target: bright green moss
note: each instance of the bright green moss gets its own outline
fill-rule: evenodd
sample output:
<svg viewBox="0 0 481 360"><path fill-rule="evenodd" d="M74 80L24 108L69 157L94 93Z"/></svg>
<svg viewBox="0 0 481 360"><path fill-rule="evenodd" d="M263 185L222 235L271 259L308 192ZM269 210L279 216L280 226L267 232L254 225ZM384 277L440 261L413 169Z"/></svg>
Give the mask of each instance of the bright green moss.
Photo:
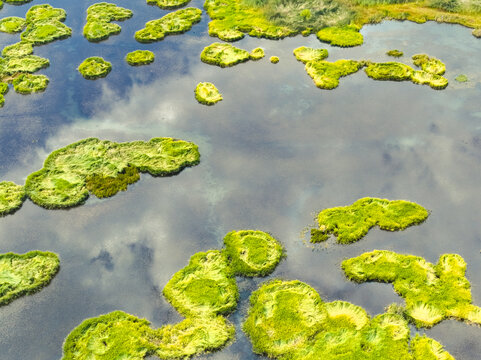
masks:
<svg viewBox="0 0 481 360"><path fill-rule="evenodd" d="M428 211L421 206L415 203L402 200L391 200L375 198L362 198L348 206L338 207L322 210L318 215L317 219L320 229L311 231L311 242L318 242L326 240L330 234L336 235L338 243L345 244L356 242L366 235L371 228L377 225L383 230L394 231L402 230L410 226L421 223L428 217Z"/></svg>
<svg viewBox="0 0 481 360"><path fill-rule="evenodd" d="M280 61L279 57L275 56L271 56L270 59L269 59L271 63L276 64Z"/></svg>
<svg viewBox="0 0 481 360"><path fill-rule="evenodd" d="M93 42L97 42L108 38L109 36L120 33L121 27L117 24L111 23L111 21L122 21L130 18L133 14L131 10L125 8L119 7L115 4L102 2L91 5L87 10L87 22L83 29L83 34L86 39Z"/></svg>
<svg viewBox="0 0 481 360"><path fill-rule="evenodd" d="M321 61L328 57L328 51L325 49L316 49L308 47L302 46L300 47L295 49L293 52L297 60L302 62L305 64L309 62L317 61Z"/></svg>
<svg viewBox="0 0 481 360"><path fill-rule="evenodd" d="M24 295L35 293L50 283L51 279L55 276L59 269L59 259L57 255L50 252L32 251L21 255L12 253L0 254L0 305L6 305L15 299Z"/></svg>
<svg viewBox="0 0 481 360"><path fill-rule="evenodd" d="M316 86L322 89L335 89L339 84L339 80L340 78L356 72L362 67L362 63L354 60L344 60L342 59L335 62L319 61L310 62L306 63L305 68L309 76L313 79Z"/></svg>
<svg viewBox="0 0 481 360"><path fill-rule="evenodd" d="M12 213L19 209L22 205L24 201L26 196L25 191L23 186L15 184L12 182L5 182L0 182L0 216ZM3 97L4 91L8 91L8 85L4 83L0 83L0 92Z"/></svg>
<svg viewBox="0 0 481 360"><path fill-rule="evenodd" d="M242 230L240 231L232 231L224 237L224 243L226 247L226 253L236 274L244 276L265 276L271 273L278 264L283 255L283 251L282 247L278 241L266 232L255 230Z"/></svg>
<svg viewBox="0 0 481 360"><path fill-rule="evenodd" d="M419 54L412 56L413 64L419 67L424 71L431 74L438 75L443 75L446 69L445 64L438 59L429 56L425 54Z"/></svg>
<svg viewBox="0 0 481 360"><path fill-rule="evenodd" d="M257 47L251 51L249 55L250 55L250 60L258 60L262 59L265 55L264 49Z"/></svg>
<svg viewBox="0 0 481 360"><path fill-rule="evenodd" d="M395 49L391 50L390 50L385 53L389 56L396 57L402 57L404 55L402 51Z"/></svg>
<svg viewBox="0 0 481 360"><path fill-rule="evenodd" d="M2 51L2 56L5 58L12 57L22 57L33 54L33 47L31 43L22 41L5 47Z"/></svg>
<svg viewBox="0 0 481 360"><path fill-rule="evenodd" d="M27 55L22 57L8 58L6 60L3 71L4 73L9 75L13 75L17 73L33 73L41 69L45 68L49 66L49 59L39 57L35 55Z"/></svg>
<svg viewBox="0 0 481 360"><path fill-rule="evenodd" d="M26 16L26 22L31 23L49 21L59 21L63 22L66 18L66 13L64 9L58 8L54 8L48 4L44 4L38 5L33 6L27 11Z"/></svg>
<svg viewBox="0 0 481 360"><path fill-rule="evenodd" d="M144 65L152 63L155 59L155 54L152 52L148 50L137 50L127 54L126 59L126 61L129 65L136 66Z"/></svg>
<svg viewBox="0 0 481 360"><path fill-rule="evenodd" d="M27 28L21 35L21 39L25 41L30 42L35 45L45 44L59 39L63 39L71 36L72 30L63 23L66 17L66 14L64 10L59 8L54 8L47 4L42 5L37 5L30 8L26 15Z"/></svg>
<svg viewBox="0 0 481 360"><path fill-rule="evenodd" d="M411 342L411 346L413 353L415 359L430 360L454 360L454 357L444 350L442 345L438 342L433 339L429 338L424 335L422 337L417 334L415 338Z"/></svg>
<svg viewBox="0 0 481 360"><path fill-rule="evenodd" d="M15 33L20 32L25 28L26 24L25 19L19 17L13 16L12 17L8 17L1 19L0 20L0 31L3 32L12 34Z"/></svg>
<svg viewBox="0 0 481 360"><path fill-rule="evenodd" d="M12 82L14 89L17 93L26 94L36 93L44 91L47 88L49 81L48 77L44 75L21 74L14 78Z"/></svg>
<svg viewBox="0 0 481 360"><path fill-rule="evenodd" d="M434 89L443 89L447 87L448 83L447 79L439 75L434 74L424 71L414 71L412 75L412 82L418 84L424 85L428 85Z"/></svg>
<svg viewBox="0 0 481 360"><path fill-rule="evenodd" d="M337 27L328 27L324 28L317 32L317 36L320 41L329 43L334 46L345 47L351 47L361 45L363 44L363 36L359 32L359 28L350 24L349 26Z"/></svg>
<svg viewBox="0 0 481 360"><path fill-rule="evenodd" d="M248 61L250 59L250 55L248 51L235 47L233 45L225 43L213 43L203 49L200 56L201 60L206 63L223 67L228 67L233 66L239 63Z"/></svg>
<svg viewBox="0 0 481 360"><path fill-rule="evenodd" d="M55 151L46 159L42 169L29 175L26 181L26 188L27 196L35 203L46 208L65 208L82 204L88 197L89 191L88 186L103 196L107 196L125 188L126 184L136 179L135 172L130 174L126 167L134 167L141 172L147 172L155 176L164 176L173 175L179 172L185 167L196 165L199 161L199 153L195 144L169 138L154 138L147 142L139 141L124 143L118 143L92 138L88 138ZM112 179L120 176L122 180Z"/></svg>
<svg viewBox="0 0 481 360"><path fill-rule="evenodd" d="M213 83L206 82L201 82L196 86L195 93L195 97L199 103L207 105L213 105L223 99L222 95L220 93Z"/></svg>
<svg viewBox="0 0 481 360"><path fill-rule="evenodd" d="M170 13L159 19L150 21L146 23L145 28L140 30L135 33L135 39L142 43L148 43L161 40L167 35L174 34L181 34L191 29L194 24L200 22L202 10L195 8L186 8Z"/></svg>
<svg viewBox="0 0 481 360"><path fill-rule="evenodd" d="M461 256L454 254L443 254L436 265L426 262L423 258L410 255L403 255L388 251L375 250L369 253L365 253L360 256L343 261L342 267L349 279L358 282L374 281L383 282L391 282L396 292L405 299L406 303L405 315L418 327L430 327L447 318L451 318L481 324L481 308L472 305L470 285L465 276L466 264Z"/></svg>
<svg viewBox="0 0 481 360"><path fill-rule="evenodd" d="M162 9L174 9L182 7L186 5L191 1L189 0L147 0L147 4L152 5L156 5L160 7Z"/></svg>
<svg viewBox="0 0 481 360"><path fill-rule="evenodd" d="M90 57L86 59L79 65L78 70L82 75L86 79L92 80L100 78L107 76L110 71L112 67L110 62L106 61L100 57Z"/></svg>
<svg viewBox="0 0 481 360"><path fill-rule="evenodd" d="M469 80L467 76L463 74L458 75L455 79L458 82L467 82Z"/></svg>

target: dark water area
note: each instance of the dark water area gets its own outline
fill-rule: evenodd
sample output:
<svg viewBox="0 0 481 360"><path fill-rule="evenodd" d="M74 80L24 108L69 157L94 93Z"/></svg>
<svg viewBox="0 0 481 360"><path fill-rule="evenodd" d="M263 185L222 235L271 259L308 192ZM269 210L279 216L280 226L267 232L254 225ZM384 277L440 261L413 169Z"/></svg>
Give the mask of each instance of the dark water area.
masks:
<svg viewBox="0 0 481 360"><path fill-rule="evenodd" d="M373 317L393 302L403 303L390 284L357 284L347 281L339 267L342 260L377 248L422 256L434 263L443 253L458 253L465 259L475 305L481 305L481 193L479 189L481 173L481 41L470 35L470 29L446 24L389 22L364 28L365 45L349 49L331 48L312 36L273 41L245 38L235 45L248 50L262 46L267 58L224 69L202 63L199 56L204 47L217 40L207 35L207 15L190 32L151 44L138 44L133 38L134 32L144 27L145 22L163 16L167 12L140 2L119 1L115 2L134 11L134 17L121 23L122 33L100 43L89 43L82 35L86 8L95 1L54 1L49 4L68 10L66 24L74 30L71 38L34 48L34 54L50 58L51 66L41 72L51 79L46 92L25 97L10 91L0 112L0 179L22 184L28 174L39 169L49 152L88 136L121 141L167 136L196 142L201 153L201 163L173 177L156 178L143 174L140 181L112 198L99 200L92 197L82 206L68 210L45 210L28 201L16 214L0 218L0 251L21 253L36 249L59 253L62 268L49 286L33 296L26 296L0 308L0 359L5 360L29 359L44 360L61 359L63 338L84 319L119 309L150 320L155 328L181 319L160 293L171 276L185 265L193 253L222 247L222 237L231 230L256 229L270 232L285 245L287 256L269 278L298 279L311 284L326 301L342 299L364 307ZM424 52L445 61L450 85L443 92L408 82L399 83L370 80L363 71L342 79L338 88L331 91L317 89L291 51L300 45L328 48L331 61L342 58L388 61L387 50L398 48L406 54L401 60L409 64L411 55ZM426 223L394 234L373 228L363 240L348 246L338 246L331 240L325 245L310 246L302 232L314 223L315 213L324 208L347 205L364 196L415 201L432 211ZM442 343L456 359L477 360L481 351L481 328L449 319L424 332ZM224 350L198 358L221 359L258 359L241 329L251 291L266 279L238 279L242 301L230 318L236 325L236 341ZM112 62L113 70L105 79L87 81L75 70L85 57L99 55ZM225 99L211 108L198 104L194 97L195 85L202 80L215 83ZM157 55L153 65L133 68L123 60L128 51L150 49ZM0 16L22 16L34 2L23 6L4 5ZM19 35L0 34L1 47L18 41ZM466 84L455 83L454 78L463 72L471 80ZM274 54L281 59L275 66L267 59ZM200 0L188 4L202 8Z"/></svg>

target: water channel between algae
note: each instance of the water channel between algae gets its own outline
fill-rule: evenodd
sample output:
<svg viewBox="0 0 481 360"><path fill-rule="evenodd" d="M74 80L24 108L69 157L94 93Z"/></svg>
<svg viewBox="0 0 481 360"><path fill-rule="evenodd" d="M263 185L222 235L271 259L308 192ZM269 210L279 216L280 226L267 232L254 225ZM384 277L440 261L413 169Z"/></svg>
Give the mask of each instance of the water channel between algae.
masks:
<svg viewBox="0 0 481 360"><path fill-rule="evenodd" d="M442 253L459 253L467 261L467 278L472 285L473 303L480 304L479 233L479 143L478 114L479 42L463 27L434 24L389 23L361 29L365 42L360 48L340 49L321 44L315 36L291 38L276 42L246 38L233 45L243 49L265 48L266 58L225 69L199 62L202 49L217 40L206 36L206 17L183 36L168 36L159 43L140 44L131 37L152 18L160 18L164 13L143 3L117 3L134 11L134 17L122 23L122 33L94 45L81 36L87 4L68 3L66 23L77 37L35 48L35 55L50 58L51 67L41 71L52 80L43 95L25 98L11 91L1 113L0 151L3 159L2 178L22 185L27 175L39 169L49 153L88 136L122 142L165 135L194 142L202 152L202 163L173 177L160 180L145 175L127 191L105 200L90 199L85 205L71 210L48 211L27 202L18 213L1 219L0 245L3 250L22 253L35 249L61 254L62 268L50 285L33 296L23 297L0 309L0 319L9 326L0 330L1 359L35 358L41 360L60 359L63 339L85 319L118 310L151 320L153 328L182 320L175 311L159 294L173 273L184 267L192 253L222 248L220 238L232 228L261 228L273 233L286 247L287 255L272 276L300 280L312 286L327 303L339 299L364 307L373 317L384 312L384 306L403 300L386 284L357 284L346 280L339 263L377 248L421 256L434 264ZM380 63L393 60L384 54L390 48L404 51L407 63L413 54L425 53L445 61L450 85L442 93L410 83L376 82L359 73L346 77L332 93L317 89L291 51L301 46L329 49L329 61L368 58ZM432 212L425 223L392 234L373 228L361 241L347 246L333 246L329 241L316 247L329 247L327 251L312 250L299 239L301 230L314 222L315 211L350 204L364 196L415 201ZM448 319L426 331L427 336L441 342L455 358L474 360L481 351L479 328ZM258 359L240 327L247 312L249 296L263 280L240 279L238 310L228 318L236 326L237 340L230 346L206 357L210 359ZM75 69L84 58L100 54L114 65L111 74L99 81L85 81ZM199 106L192 91L200 81L210 81L221 90L225 100L213 107ZM157 55L153 65L133 68L125 62L126 53L139 49L149 49ZM4 16L24 16L25 8L4 5ZM452 79L463 72L471 81L459 86ZM74 12L83 15L79 25L72 21ZM267 60L275 54L281 61L274 66ZM14 38L1 33L7 46ZM64 7L59 0L53 6ZM194 1L189 6L202 7Z"/></svg>

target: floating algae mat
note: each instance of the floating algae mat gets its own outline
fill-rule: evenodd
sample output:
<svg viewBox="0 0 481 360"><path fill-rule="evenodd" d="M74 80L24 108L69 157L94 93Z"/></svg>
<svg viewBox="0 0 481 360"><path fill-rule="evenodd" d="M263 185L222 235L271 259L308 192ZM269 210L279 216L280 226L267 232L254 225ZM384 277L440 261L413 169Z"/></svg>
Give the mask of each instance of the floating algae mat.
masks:
<svg viewBox="0 0 481 360"><path fill-rule="evenodd" d="M85 359L93 356L97 359L131 358L141 359L152 354L162 359L184 358L220 349L233 339L235 334L234 326L224 317L236 309L239 296L238 289L234 275L259 276L273 272L272 259L277 258L282 249L279 243L268 234L261 231L245 230L229 232L224 240L226 244L234 244L236 250L255 251L252 247L255 243L263 248L262 255L256 254L256 261L264 264L252 271L244 272L245 266L229 261L239 257L237 251L213 250L198 253L192 256L187 266L176 273L166 285L162 293L169 302L185 319L179 323L172 325L166 325L158 329L152 329L149 322L120 311L85 320L69 334L65 341L63 349L63 360Z"/></svg>
<svg viewBox="0 0 481 360"><path fill-rule="evenodd" d="M152 63L155 59L155 54L152 52L148 50L135 50L135 51L128 53L126 57L126 60L129 65L135 66L146 65Z"/></svg>
<svg viewBox="0 0 481 360"><path fill-rule="evenodd" d="M198 102L205 105L213 105L222 100L223 98L219 91L214 84L207 82L200 82L196 87L195 92L195 96Z"/></svg>
<svg viewBox="0 0 481 360"><path fill-rule="evenodd" d="M326 42L334 46L345 47L349 47L358 46L363 44L363 36L359 32L359 28L355 26L345 26L343 27L327 27L320 30L317 34L318 39L322 41L322 42Z"/></svg>
<svg viewBox="0 0 481 360"><path fill-rule="evenodd" d="M404 255L389 251L376 250L365 254L343 261L342 267L349 279L358 282L375 281L392 283L395 291L406 300L405 315L418 327L430 327L447 318L453 318L471 323L481 324L481 308L472 304L470 284L465 276L466 264L463 258L456 254L447 254L441 255L436 265L426 262L423 258L411 255Z"/></svg>
<svg viewBox="0 0 481 360"><path fill-rule="evenodd" d="M338 243L344 244L348 244L359 240L366 235L371 228L377 225L383 230L394 231L403 230L410 226L422 223L428 216L428 211L421 206L415 203L403 200L391 200L375 198L362 198L348 206L338 207L322 210L317 217L317 221L319 225L319 229L311 229L311 242L315 243L327 240L331 234L336 235Z"/></svg>
<svg viewBox="0 0 481 360"><path fill-rule="evenodd" d="M122 21L130 18L133 14L131 10L123 8L111 3L97 3L90 6L87 10L87 20L83 30L83 34L87 40L94 42L98 42L106 39L110 36L120 33L121 27L117 24L111 22L114 21Z"/></svg>
<svg viewBox="0 0 481 360"><path fill-rule="evenodd" d="M371 319L364 309L348 302L342 301L324 302L316 291L304 282L273 280L264 284L250 296L250 306L243 328L251 341L255 352L272 358L283 359L355 359L418 360L435 359L454 360L452 356L443 349L442 345L433 339L417 335L412 339L407 321L400 314L387 312Z"/></svg>
<svg viewBox="0 0 481 360"><path fill-rule="evenodd" d="M85 79L94 80L100 78L106 77L110 72L112 68L111 63L107 61L101 57L89 57L82 62L78 67L78 70Z"/></svg>

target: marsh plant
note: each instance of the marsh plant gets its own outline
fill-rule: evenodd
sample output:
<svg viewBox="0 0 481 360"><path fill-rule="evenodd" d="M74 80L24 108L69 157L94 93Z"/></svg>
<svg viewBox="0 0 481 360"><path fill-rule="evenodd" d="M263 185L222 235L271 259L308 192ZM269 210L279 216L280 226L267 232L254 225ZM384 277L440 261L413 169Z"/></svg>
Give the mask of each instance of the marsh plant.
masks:
<svg viewBox="0 0 481 360"><path fill-rule="evenodd" d="M8 17L0 19L0 31L3 32L12 34L15 33L23 31L26 25L26 23L25 19L19 17L13 16L12 17Z"/></svg>
<svg viewBox="0 0 481 360"><path fill-rule="evenodd" d="M83 34L86 39L93 42L98 42L108 38L109 36L117 34L121 32L121 27L117 24L111 22L114 21L122 21L130 18L133 14L131 10L125 8L119 7L115 4L102 2L94 4L88 7L87 12L87 20L83 30Z"/></svg>
<svg viewBox="0 0 481 360"><path fill-rule="evenodd" d="M25 190L23 186L16 184L12 182L5 181L0 183L0 216L2 216L14 212L21 207L26 196ZM8 89L5 85L1 86L2 87Z"/></svg>
<svg viewBox="0 0 481 360"><path fill-rule="evenodd" d="M105 60L101 57L94 56L96 57L90 57L86 59L78 66L78 70L85 79L92 80L105 77L109 74L112 68L111 63Z"/></svg>
<svg viewBox="0 0 481 360"><path fill-rule="evenodd" d="M251 51L249 55L250 55L250 59L256 61L254 60L259 60L263 58L265 55L264 49L260 47L257 47Z"/></svg>
<svg viewBox="0 0 481 360"><path fill-rule="evenodd" d="M200 57L201 61L208 64L215 65L222 67L228 67L236 65L236 64L248 61L251 57L248 51L238 48L230 44L226 43L213 43L202 50Z"/></svg>
<svg viewBox="0 0 481 360"><path fill-rule="evenodd" d="M215 86L215 85L209 82L201 82L196 86L195 93L195 97L198 102L205 105L213 105L222 100L223 98L219 91Z"/></svg>
<svg viewBox="0 0 481 360"><path fill-rule="evenodd" d="M320 41L328 43L333 46L344 47L351 47L358 46L363 44L363 36L359 33L360 28L354 25L347 25L349 26L337 27L327 27L322 29L317 32L317 36Z"/></svg>
<svg viewBox="0 0 481 360"><path fill-rule="evenodd" d="M152 52L148 50L136 50L132 52L131 52L126 55L126 61L129 65L136 66L151 64L155 59L155 54Z"/></svg>
<svg viewBox="0 0 481 360"><path fill-rule="evenodd" d="M42 75L35 75L26 73L28 74L21 74L13 79L12 84L16 92L24 95L41 92L45 91L49 82L48 76Z"/></svg>

